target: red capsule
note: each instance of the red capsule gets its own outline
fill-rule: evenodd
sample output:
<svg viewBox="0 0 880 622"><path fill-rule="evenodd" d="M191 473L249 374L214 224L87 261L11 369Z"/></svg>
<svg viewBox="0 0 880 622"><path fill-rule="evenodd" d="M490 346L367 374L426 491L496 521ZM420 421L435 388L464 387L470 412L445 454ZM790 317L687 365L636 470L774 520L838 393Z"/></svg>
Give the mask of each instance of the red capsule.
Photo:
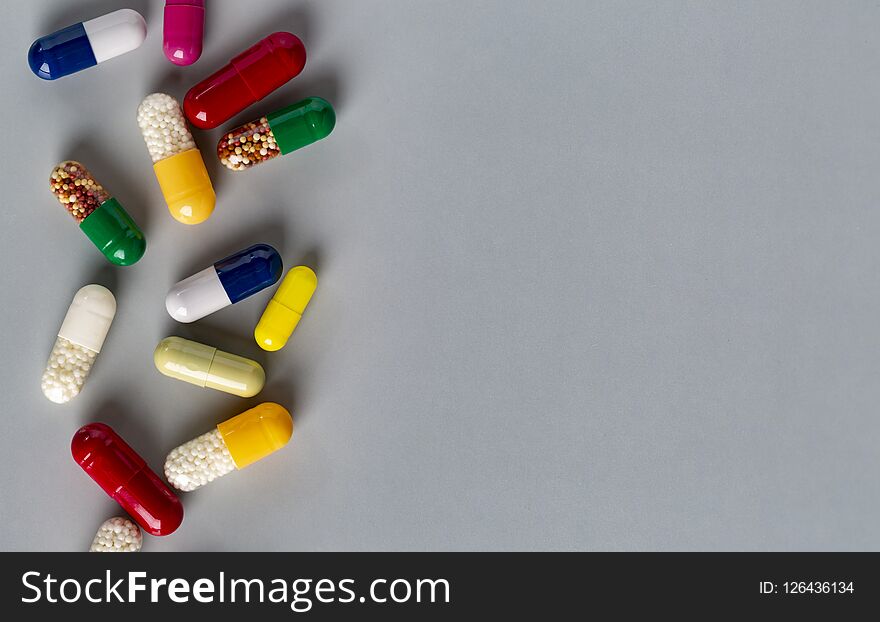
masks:
<svg viewBox="0 0 880 622"><path fill-rule="evenodd" d="M299 38L289 32L275 32L234 58L224 67L190 89L184 99L183 108L190 123L201 129L215 128L292 79L302 71L306 60L306 52L303 44Z"/></svg>
<svg viewBox="0 0 880 622"><path fill-rule="evenodd" d="M108 425L101 423L93 423L82 427L74 434L71 444L71 451L74 459L99 486L125 509L147 533L157 536L167 535L177 530L183 519L183 507L178 498L146 464L144 460Z"/></svg>

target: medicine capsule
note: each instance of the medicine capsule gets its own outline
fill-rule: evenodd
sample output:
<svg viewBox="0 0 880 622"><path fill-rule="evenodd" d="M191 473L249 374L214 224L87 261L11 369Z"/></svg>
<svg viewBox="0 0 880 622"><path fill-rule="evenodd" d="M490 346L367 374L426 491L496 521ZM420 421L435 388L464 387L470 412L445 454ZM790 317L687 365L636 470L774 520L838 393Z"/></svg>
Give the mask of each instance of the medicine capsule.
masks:
<svg viewBox="0 0 880 622"><path fill-rule="evenodd" d="M187 126L178 102L172 96L162 93L153 93L145 98L138 108L137 121L154 165L154 170L168 208L174 218L185 224L197 224L206 220L214 209L216 197L202 157Z"/></svg>
<svg viewBox="0 0 880 622"><path fill-rule="evenodd" d="M183 520L183 507L178 498L146 464L144 460L108 425L101 423L92 423L82 427L74 434L71 444L71 452L76 463L149 534L156 536L168 535L176 530Z"/></svg>
<svg viewBox="0 0 880 622"><path fill-rule="evenodd" d="M330 103L320 97L311 97L276 111L266 116L238 127L225 134L218 143L217 150L218 157L223 165L232 170L241 171L280 155L284 155L318 141L329 135L335 126L335 113Z"/></svg>
<svg viewBox="0 0 880 622"><path fill-rule="evenodd" d="M96 18L72 25L37 39L31 46L28 53L29 65L34 74L45 80L54 80L88 68L138 48L146 38L146 24L143 17L133 9L121 9Z"/></svg>
<svg viewBox="0 0 880 622"><path fill-rule="evenodd" d="M276 32L257 43L234 58L225 66L190 89L185 97L183 106L187 117L192 124L201 129L215 128L289 81L301 72L307 59L305 49L299 37L287 32Z"/></svg>
<svg viewBox="0 0 880 622"><path fill-rule="evenodd" d="M163 339L154 351L154 363L159 372L169 377L202 387L218 390L242 397L252 397L261 391L265 382L265 373L260 364L255 361L219 350L213 347L178 337L174 336Z"/></svg>
<svg viewBox="0 0 880 622"><path fill-rule="evenodd" d="M140 528L129 519L121 517L114 517L106 521L100 526L88 552L140 552L142 545L142 534Z"/></svg>
<svg viewBox="0 0 880 622"><path fill-rule="evenodd" d="M58 164L51 173L49 183L51 191L61 204L78 223L82 231L112 264L123 266L132 265L143 256L146 246L145 237L135 222L124 209L117 199L111 197L102 185L96 181L88 170L78 162L70 160Z"/></svg>
<svg viewBox="0 0 880 622"><path fill-rule="evenodd" d="M280 277L282 270L282 259L274 248L266 244L256 244L218 261L213 265L175 284L166 296L166 308L171 317L180 322L190 323L246 298L276 283Z"/></svg>
<svg viewBox="0 0 880 622"><path fill-rule="evenodd" d="M77 291L64 319L44 371L41 382L43 394L51 401L60 404L68 402L79 394L101 349L116 312L116 302L112 293L105 287L90 283Z"/></svg>
<svg viewBox="0 0 880 622"><path fill-rule="evenodd" d="M176 489L185 492L192 491L236 469L242 469L285 446L292 435L293 423L288 411L277 403L265 402L222 423L214 429L172 450L166 458L164 469L167 481Z"/></svg>
<svg viewBox="0 0 880 622"><path fill-rule="evenodd" d="M167 59L174 64L182 66L191 65L197 61L202 52L204 21L204 0L166 0L164 11L163 30L163 51Z"/></svg>
<svg viewBox="0 0 880 622"><path fill-rule="evenodd" d="M277 351L284 347L297 325L317 286L317 277L311 269L305 266L296 266L288 272L268 304L257 325L254 332L255 339L261 348L268 351Z"/></svg>

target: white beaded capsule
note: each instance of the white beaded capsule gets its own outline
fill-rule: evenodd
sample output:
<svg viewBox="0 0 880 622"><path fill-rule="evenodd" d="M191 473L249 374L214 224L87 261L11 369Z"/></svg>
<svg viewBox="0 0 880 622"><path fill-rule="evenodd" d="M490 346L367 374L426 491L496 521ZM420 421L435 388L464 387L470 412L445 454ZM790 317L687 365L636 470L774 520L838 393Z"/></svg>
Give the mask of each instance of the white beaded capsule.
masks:
<svg viewBox="0 0 880 622"><path fill-rule="evenodd" d="M196 146L192 135L188 129L184 115L178 103L172 96L162 93L154 93L147 96L140 105L137 112L137 121L151 157L154 163L195 148Z"/></svg>
<svg viewBox="0 0 880 622"><path fill-rule="evenodd" d="M241 469L265 457L286 445L292 435L293 423L289 412L278 404L266 402L221 423L214 429L193 439L174 449L167 456L164 468L166 478L171 486L183 492L192 491L236 469Z"/></svg>
<svg viewBox="0 0 880 622"><path fill-rule="evenodd" d="M155 173L167 205L172 216L182 223L191 225L201 223L210 216L215 206L216 198L206 167L187 126L186 120L178 102L168 94L154 93L147 96L138 107L137 121L152 160Z"/></svg>
<svg viewBox="0 0 880 622"><path fill-rule="evenodd" d="M112 293L107 289L99 285L91 284L80 289L76 294L68 310L59 332L42 377L41 386L44 395L52 402L62 404L67 402L79 394L102 346L116 312L116 302Z"/></svg>
<svg viewBox="0 0 880 622"><path fill-rule="evenodd" d="M167 480L174 488L186 492L192 491L234 470L235 464L219 432L216 428L210 432L204 434L172 450L167 457L164 469Z"/></svg>
<svg viewBox="0 0 880 622"><path fill-rule="evenodd" d="M99 528L89 550L91 552L137 552L141 550L142 542L142 534L140 528L129 519L121 517L114 517L104 522Z"/></svg>

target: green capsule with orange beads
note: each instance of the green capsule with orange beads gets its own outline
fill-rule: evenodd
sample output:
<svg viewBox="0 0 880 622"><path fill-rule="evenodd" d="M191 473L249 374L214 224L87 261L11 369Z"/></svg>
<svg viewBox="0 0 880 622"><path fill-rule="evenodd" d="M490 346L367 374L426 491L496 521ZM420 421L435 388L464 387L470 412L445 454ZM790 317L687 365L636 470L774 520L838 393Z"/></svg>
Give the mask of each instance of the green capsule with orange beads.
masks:
<svg viewBox="0 0 880 622"><path fill-rule="evenodd" d="M238 171L250 168L260 163L302 148L326 137L333 131L336 119L335 111L329 102L319 97L309 98L273 112L261 118L244 124L224 134L218 143L217 150L218 157L223 165L232 170Z"/></svg>
<svg viewBox="0 0 880 622"><path fill-rule="evenodd" d="M56 165L51 174L49 182L51 191L61 204L78 223L83 232L111 263L120 266L132 265L143 256L146 246L145 237L135 222L118 201L110 195L81 163L69 160Z"/></svg>

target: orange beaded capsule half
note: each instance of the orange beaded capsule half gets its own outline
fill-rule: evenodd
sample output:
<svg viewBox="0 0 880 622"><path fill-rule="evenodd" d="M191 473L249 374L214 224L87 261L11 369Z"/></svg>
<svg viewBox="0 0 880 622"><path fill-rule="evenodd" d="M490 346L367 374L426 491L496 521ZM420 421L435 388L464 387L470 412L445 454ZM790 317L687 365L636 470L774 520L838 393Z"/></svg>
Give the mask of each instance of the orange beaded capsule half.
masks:
<svg viewBox="0 0 880 622"><path fill-rule="evenodd" d="M136 263L143 255L146 247L145 237L137 225L120 204L91 174L83 165L75 161L70 160L59 163L53 170L50 176L49 185L50 190L60 203L77 222L83 232L112 264L126 266Z"/></svg>

